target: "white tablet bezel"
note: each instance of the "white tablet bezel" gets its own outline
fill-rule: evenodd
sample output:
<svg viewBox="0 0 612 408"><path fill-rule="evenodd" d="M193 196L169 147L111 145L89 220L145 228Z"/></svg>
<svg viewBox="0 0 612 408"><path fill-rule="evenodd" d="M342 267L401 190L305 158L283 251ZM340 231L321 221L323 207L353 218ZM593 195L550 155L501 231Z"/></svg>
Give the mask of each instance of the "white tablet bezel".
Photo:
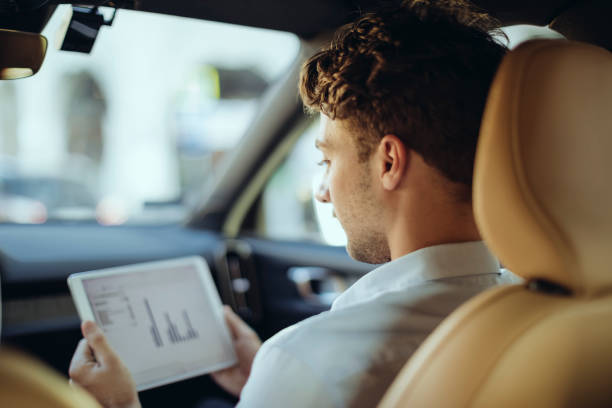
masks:
<svg viewBox="0 0 612 408"><path fill-rule="evenodd" d="M194 266L198 272L205 298L215 313L214 317L217 324L217 329L221 331L223 337L232 352L232 358L224 360L219 363L155 381L143 384L136 384L138 392L148 389L219 370L235 365L237 360L233 347L229 330L224 319L222 303L209 269L208 265L201 256L190 256L166 260L142 263L71 274L67 280L68 285L81 321L90 320L96 322L93 310L87 297L83 283L84 280L129 273L147 271L152 269L169 268L178 268L188 266Z"/></svg>

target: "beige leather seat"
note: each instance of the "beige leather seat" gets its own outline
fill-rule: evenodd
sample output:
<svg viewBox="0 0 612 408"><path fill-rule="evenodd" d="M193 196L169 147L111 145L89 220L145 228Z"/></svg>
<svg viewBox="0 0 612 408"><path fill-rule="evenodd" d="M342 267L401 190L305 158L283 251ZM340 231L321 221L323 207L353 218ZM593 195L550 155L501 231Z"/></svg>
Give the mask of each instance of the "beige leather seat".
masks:
<svg viewBox="0 0 612 408"><path fill-rule="evenodd" d="M40 363L26 356L4 350L0 354L0 407L5 408L100 408L99 404L85 392L69 385L67 380Z"/></svg>
<svg viewBox="0 0 612 408"><path fill-rule="evenodd" d="M507 55L498 72L491 90L483 119L475 169L474 200L477 221L485 240L504 265L527 280L527 284L495 288L476 297L458 309L440 325L408 362L381 403L385 407L612 407L612 54L595 46L558 40L528 42Z"/></svg>

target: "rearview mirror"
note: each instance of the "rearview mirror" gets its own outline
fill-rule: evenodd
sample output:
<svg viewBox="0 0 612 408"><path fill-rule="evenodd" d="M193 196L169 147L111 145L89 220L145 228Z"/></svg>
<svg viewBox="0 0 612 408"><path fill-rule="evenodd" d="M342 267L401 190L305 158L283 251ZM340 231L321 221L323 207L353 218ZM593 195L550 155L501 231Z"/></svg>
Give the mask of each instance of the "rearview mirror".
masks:
<svg viewBox="0 0 612 408"><path fill-rule="evenodd" d="M47 47L47 40L44 36L37 34L10 30L0 29L0 80L25 78L36 74L40 68L43 62Z"/></svg>

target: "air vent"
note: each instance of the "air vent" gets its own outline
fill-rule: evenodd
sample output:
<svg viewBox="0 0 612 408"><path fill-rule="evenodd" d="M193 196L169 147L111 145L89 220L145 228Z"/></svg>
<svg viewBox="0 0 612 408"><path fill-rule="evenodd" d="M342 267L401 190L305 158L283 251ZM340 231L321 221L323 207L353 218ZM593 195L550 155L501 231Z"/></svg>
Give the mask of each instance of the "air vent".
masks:
<svg viewBox="0 0 612 408"><path fill-rule="evenodd" d="M540 279L536 279L528 282L527 287L529 290L542 293L551 295L566 296L571 296L572 294L571 290L561 285L547 280Z"/></svg>
<svg viewBox="0 0 612 408"><path fill-rule="evenodd" d="M226 304L230 305L238 314L250 321L255 323L261 319L262 315L262 311L255 266L252 257L252 252L250 247L246 242L237 240L227 240L216 257L216 275L222 300Z"/></svg>

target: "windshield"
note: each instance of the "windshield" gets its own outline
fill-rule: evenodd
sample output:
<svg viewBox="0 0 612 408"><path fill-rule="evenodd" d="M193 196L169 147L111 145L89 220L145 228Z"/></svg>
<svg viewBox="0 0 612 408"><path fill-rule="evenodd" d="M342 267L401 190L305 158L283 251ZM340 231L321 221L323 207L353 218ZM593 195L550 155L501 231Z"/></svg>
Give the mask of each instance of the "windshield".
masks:
<svg viewBox="0 0 612 408"><path fill-rule="evenodd" d="M216 165L244 134L256 112L258 102L268 87L284 73L297 56L300 44L296 36L286 33L119 9L111 27L102 27L90 55L58 50L57 35L69 17L71 6L59 6L43 33L49 40L49 49L40 73L28 79L0 82L0 222L39 223L54 221L74 221L95 222L106 225L179 222L201 198L202 188L208 179L214 178Z"/></svg>

